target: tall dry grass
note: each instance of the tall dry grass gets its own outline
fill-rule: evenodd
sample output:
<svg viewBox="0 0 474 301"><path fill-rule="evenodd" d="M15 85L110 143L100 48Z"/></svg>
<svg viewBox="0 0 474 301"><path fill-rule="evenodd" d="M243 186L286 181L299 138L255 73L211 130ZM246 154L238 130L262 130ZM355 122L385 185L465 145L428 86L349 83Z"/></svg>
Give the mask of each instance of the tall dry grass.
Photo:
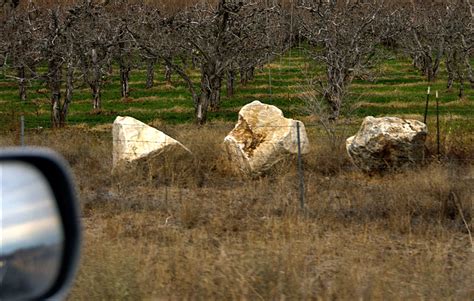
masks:
<svg viewBox="0 0 474 301"><path fill-rule="evenodd" d="M27 132L27 144L52 147L62 153L71 164L79 188L84 226L84 245L80 271L70 296L70 300L165 299L393 299L473 300L474 296L474 254L471 240L473 205L473 162L466 160L473 152L472 134L456 132L456 138L446 136L443 151L448 157L440 162L429 157L426 164L418 168L380 176L367 176L354 169L345 155L343 147L329 147L321 130L307 128L312 150L305 158L306 211L299 211L297 169L295 160L289 159L275 166L267 175L257 179L247 179L232 175L221 146L222 138L232 129L232 124L218 123L197 129L190 125L169 127L156 123L158 127L187 146L194 154L191 171L171 164L165 174L167 181L161 181L135 173L116 178L110 177L112 147L110 129L71 128L54 131ZM0 138L0 146L16 143L16 135L8 134ZM430 154L434 154L435 144L431 137L426 145Z"/></svg>

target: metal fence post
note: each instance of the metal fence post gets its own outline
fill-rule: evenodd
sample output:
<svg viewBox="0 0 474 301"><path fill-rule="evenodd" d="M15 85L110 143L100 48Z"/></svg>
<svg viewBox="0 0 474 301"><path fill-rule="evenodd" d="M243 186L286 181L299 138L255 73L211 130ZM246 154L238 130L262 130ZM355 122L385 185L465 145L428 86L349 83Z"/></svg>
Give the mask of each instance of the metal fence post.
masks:
<svg viewBox="0 0 474 301"><path fill-rule="evenodd" d="M299 183L299 197L300 205L301 209L304 209L305 205L304 200L304 178L302 162L301 146L300 131L300 126L299 122L296 122L297 135L298 153L298 163Z"/></svg>
<svg viewBox="0 0 474 301"><path fill-rule="evenodd" d="M430 87L428 87L427 92L426 98L426 102L424 114L424 122L426 125L427 119L428 107L429 101L430 91Z"/></svg>

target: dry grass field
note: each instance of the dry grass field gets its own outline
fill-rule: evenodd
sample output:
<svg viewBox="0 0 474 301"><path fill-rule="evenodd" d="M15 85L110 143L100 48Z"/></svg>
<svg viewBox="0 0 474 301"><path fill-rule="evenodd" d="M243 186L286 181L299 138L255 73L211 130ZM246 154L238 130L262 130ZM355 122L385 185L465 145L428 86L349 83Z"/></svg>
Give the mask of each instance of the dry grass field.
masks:
<svg viewBox="0 0 474 301"><path fill-rule="evenodd" d="M290 159L277 165L267 176L256 179L239 178L230 174L226 157L221 148L222 139L232 127L233 123L217 122L201 128L188 124L164 127L164 131L181 141L195 153L192 170L170 164L163 180L149 179L145 175L132 174L112 178L110 174L112 161L111 128L106 125L94 127L71 127L55 131L41 130L27 132L28 144L52 147L62 153L72 166L80 195L83 218L84 243L80 270L69 300L240 299L393 299L472 300L474 296L474 248L472 244L474 188L474 165L468 159L474 151L473 133L458 133L453 137L445 137L444 160L440 163L429 156L436 149L431 135L427 144L428 158L424 165L416 169L379 176L366 176L353 168L341 147L330 148L321 129L308 127L308 134L313 149L304 158L306 193L306 210L300 211L298 201L298 182L296 160ZM0 140L0 146L16 144L17 134L6 134Z"/></svg>

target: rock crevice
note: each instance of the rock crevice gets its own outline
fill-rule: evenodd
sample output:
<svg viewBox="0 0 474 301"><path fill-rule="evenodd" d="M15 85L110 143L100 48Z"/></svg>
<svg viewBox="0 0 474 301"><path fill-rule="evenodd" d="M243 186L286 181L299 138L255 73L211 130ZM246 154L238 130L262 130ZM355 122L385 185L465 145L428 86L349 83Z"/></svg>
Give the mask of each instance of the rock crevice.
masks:
<svg viewBox="0 0 474 301"><path fill-rule="evenodd" d="M298 150L296 128L296 120L285 118L281 110L275 106L264 104L258 101L255 101L246 105L240 110L237 124L224 140L224 144L230 161L236 170L251 175L260 175L266 171L279 161L291 154L296 154ZM304 126L300 121L300 136L302 153L309 153L309 145Z"/></svg>

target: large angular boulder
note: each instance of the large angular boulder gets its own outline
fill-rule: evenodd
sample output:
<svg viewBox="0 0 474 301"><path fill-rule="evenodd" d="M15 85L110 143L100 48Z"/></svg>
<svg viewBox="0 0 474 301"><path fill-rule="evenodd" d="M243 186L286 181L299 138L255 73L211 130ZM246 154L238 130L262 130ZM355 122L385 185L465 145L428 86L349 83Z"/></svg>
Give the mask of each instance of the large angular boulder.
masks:
<svg viewBox="0 0 474 301"><path fill-rule="evenodd" d="M189 150L179 142L160 131L134 118L117 116L113 124L113 167L138 160L142 160L150 157L154 157L179 150L190 154Z"/></svg>
<svg viewBox="0 0 474 301"><path fill-rule="evenodd" d="M424 153L424 145L427 134L427 128L425 124L416 120L408 120L395 117L388 117L376 118L369 116L364 119L360 129L355 136L350 137L346 141L346 146L347 152L355 165L364 171L369 172L379 172L396 169L417 164L423 161Z"/></svg>
<svg viewBox="0 0 474 301"><path fill-rule="evenodd" d="M224 144L230 161L233 165L235 169L246 174L255 176L264 173L276 163L289 155L298 153L297 134L297 128L296 123L299 122L300 126L301 153L309 153L309 144L304 125L300 122L296 120L285 118L281 110L273 105L262 104L258 100L244 106L239 112L238 121L233 130L224 138Z"/></svg>

